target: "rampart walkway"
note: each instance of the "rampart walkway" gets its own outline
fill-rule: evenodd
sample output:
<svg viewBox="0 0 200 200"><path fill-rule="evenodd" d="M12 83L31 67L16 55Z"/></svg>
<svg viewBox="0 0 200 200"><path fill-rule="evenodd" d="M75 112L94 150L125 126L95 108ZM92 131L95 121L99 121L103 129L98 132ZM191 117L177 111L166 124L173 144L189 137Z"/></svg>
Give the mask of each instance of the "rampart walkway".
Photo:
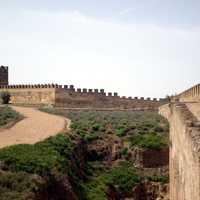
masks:
<svg viewBox="0 0 200 200"><path fill-rule="evenodd" d="M42 112L33 108L17 107L11 107L23 115L25 118L19 122L9 129L1 130L0 133L0 148L16 144L33 144L39 141L41 141L60 132L66 127L66 122L67 124L67 128L69 128L70 120L62 117Z"/></svg>

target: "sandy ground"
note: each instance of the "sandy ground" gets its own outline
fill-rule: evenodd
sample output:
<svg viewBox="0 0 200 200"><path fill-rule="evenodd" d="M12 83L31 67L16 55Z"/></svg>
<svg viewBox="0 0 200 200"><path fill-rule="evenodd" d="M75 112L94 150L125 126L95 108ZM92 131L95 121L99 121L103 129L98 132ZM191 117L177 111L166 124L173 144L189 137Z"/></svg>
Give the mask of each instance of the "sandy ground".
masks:
<svg viewBox="0 0 200 200"><path fill-rule="evenodd" d="M69 128L71 121L68 119L59 116L53 115L39 111L33 108L20 107L16 107L12 106L13 109L22 114L25 118L19 122L9 129L5 129L0 131L0 148L16 144L33 144L39 141L41 141L51 136L55 135L63 130L67 127L69 130Z"/></svg>
<svg viewBox="0 0 200 200"><path fill-rule="evenodd" d="M187 106L190 110L198 119L200 122L200 103L188 103Z"/></svg>

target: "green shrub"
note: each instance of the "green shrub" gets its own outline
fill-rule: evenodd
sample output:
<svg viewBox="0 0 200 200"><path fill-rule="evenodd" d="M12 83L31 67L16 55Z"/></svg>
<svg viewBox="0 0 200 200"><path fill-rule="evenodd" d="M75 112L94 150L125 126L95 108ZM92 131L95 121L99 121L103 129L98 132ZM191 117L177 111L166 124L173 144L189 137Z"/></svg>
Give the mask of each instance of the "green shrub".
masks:
<svg viewBox="0 0 200 200"><path fill-rule="evenodd" d="M100 124L95 124L92 126L92 130L95 131L99 131L101 126Z"/></svg>
<svg viewBox="0 0 200 200"><path fill-rule="evenodd" d="M24 171L30 173L34 173L42 175L46 175L50 174L53 169L56 168L62 170L64 170L67 166L68 156L71 151L72 146L72 142L70 140L68 136L62 135L61 134L54 137L52 137L44 141L34 145L30 145L26 144L22 145L17 145L5 148L0 150L0 161L3 161L9 169L10 170L15 172Z"/></svg>
<svg viewBox="0 0 200 200"><path fill-rule="evenodd" d="M137 147L147 149L159 150L167 146L167 144L162 137L163 136L161 136L157 134L156 134L151 133L142 135L136 134L135 136L131 137L130 142L131 142L130 146L133 147Z"/></svg>
<svg viewBox="0 0 200 200"><path fill-rule="evenodd" d="M99 138L97 134L95 133L89 133L91 134L86 134L84 137L85 140L89 142L93 141Z"/></svg>
<svg viewBox="0 0 200 200"><path fill-rule="evenodd" d="M11 96L9 92L8 91L4 91L0 93L0 96L3 104L8 104L10 101Z"/></svg>
<svg viewBox="0 0 200 200"><path fill-rule="evenodd" d="M82 198L85 200L107 200L106 192L106 188L107 188L105 181L106 182L104 177L102 176L100 176L96 178L88 182L89 183L82 184Z"/></svg>
<svg viewBox="0 0 200 200"><path fill-rule="evenodd" d="M10 122L14 122L20 119L21 118L23 117L18 113L8 106L2 106L4 107L0 107L0 127L3 126L4 126L10 123Z"/></svg>
<svg viewBox="0 0 200 200"><path fill-rule="evenodd" d="M122 137L126 135L126 130L124 129L118 129L116 130L117 134L118 137Z"/></svg>
<svg viewBox="0 0 200 200"><path fill-rule="evenodd" d="M124 157L127 157L128 155L128 148L126 147L122 149L122 152L121 152Z"/></svg>
<svg viewBox="0 0 200 200"><path fill-rule="evenodd" d="M23 172L14 173L8 172L2 172L4 173L0 173L0 199L3 200L27 200L32 192L36 192L40 191L43 187L47 187L45 186L45 182L40 180L37 176L28 174Z"/></svg>
<svg viewBox="0 0 200 200"><path fill-rule="evenodd" d="M89 200L105 200L107 199L106 195L106 191L109 185L112 185L119 189L122 192L130 192L133 187L137 184L140 183L141 179L132 165L128 162L121 162L120 164L107 172L95 178L84 184L82 184L84 198L82 199Z"/></svg>
<svg viewBox="0 0 200 200"><path fill-rule="evenodd" d="M107 174L107 178L106 183L109 184L114 185L120 189L120 191L125 192L130 192L133 187L137 184L140 183L141 179L138 174L137 174L135 169L133 167L131 163L127 162L123 161L125 162L121 162L120 165L114 168Z"/></svg>
<svg viewBox="0 0 200 200"><path fill-rule="evenodd" d="M146 178L150 181L157 182L161 182L159 183L165 184L169 183L169 177L167 176L147 176Z"/></svg>

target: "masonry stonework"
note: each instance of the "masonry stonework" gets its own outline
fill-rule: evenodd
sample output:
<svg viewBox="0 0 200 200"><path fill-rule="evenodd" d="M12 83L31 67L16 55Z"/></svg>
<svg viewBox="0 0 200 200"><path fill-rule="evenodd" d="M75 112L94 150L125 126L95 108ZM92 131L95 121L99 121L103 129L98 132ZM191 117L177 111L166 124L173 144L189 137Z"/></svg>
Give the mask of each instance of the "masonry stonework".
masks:
<svg viewBox="0 0 200 200"><path fill-rule="evenodd" d="M102 109L117 109L146 110L157 111L159 106L166 102L162 99L156 100L158 99L152 99L148 98L146 99L142 98L120 97L117 93L111 94L113 93L106 93L103 89L99 90L97 89L93 90L84 88L85 89L75 89L74 86L65 86L50 84L44 85L16 85L0 86L0 91L9 91L11 94L11 104L36 105L52 105L57 107L74 108Z"/></svg>
<svg viewBox="0 0 200 200"><path fill-rule="evenodd" d="M161 106L159 109L160 114L167 118L170 123L170 200L200 200L200 122L196 115L196 111L200 110L199 105L200 93L198 93L199 89L199 85L198 85L178 95L171 99L171 103ZM191 110L189 106L191 103L196 105L195 115Z"/></svg>

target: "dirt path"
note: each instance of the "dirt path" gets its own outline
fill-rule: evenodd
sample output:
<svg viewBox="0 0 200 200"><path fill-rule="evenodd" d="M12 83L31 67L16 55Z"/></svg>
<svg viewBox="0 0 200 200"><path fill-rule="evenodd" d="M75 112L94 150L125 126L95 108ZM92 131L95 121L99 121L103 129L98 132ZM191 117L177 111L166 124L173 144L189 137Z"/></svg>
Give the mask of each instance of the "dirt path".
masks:
<svg viewBox="0 0 200 200"><path fill-rule="evenodd" d="M9 129L5 129L0 131L0 148L16 144L33 144L39 141L41 141L60 132L65 128L69 129L69 128L71 121L68 119L58 116L42 112L33 108L17 107L11 107L23 115L25 118L19 122Z"/></svg>
<svg viewBox="0 0 200 200"><path fill-rule="evenodd" d="M188 103L187 106L190 110L198 119L200 122L200 103Z"/></svg>

